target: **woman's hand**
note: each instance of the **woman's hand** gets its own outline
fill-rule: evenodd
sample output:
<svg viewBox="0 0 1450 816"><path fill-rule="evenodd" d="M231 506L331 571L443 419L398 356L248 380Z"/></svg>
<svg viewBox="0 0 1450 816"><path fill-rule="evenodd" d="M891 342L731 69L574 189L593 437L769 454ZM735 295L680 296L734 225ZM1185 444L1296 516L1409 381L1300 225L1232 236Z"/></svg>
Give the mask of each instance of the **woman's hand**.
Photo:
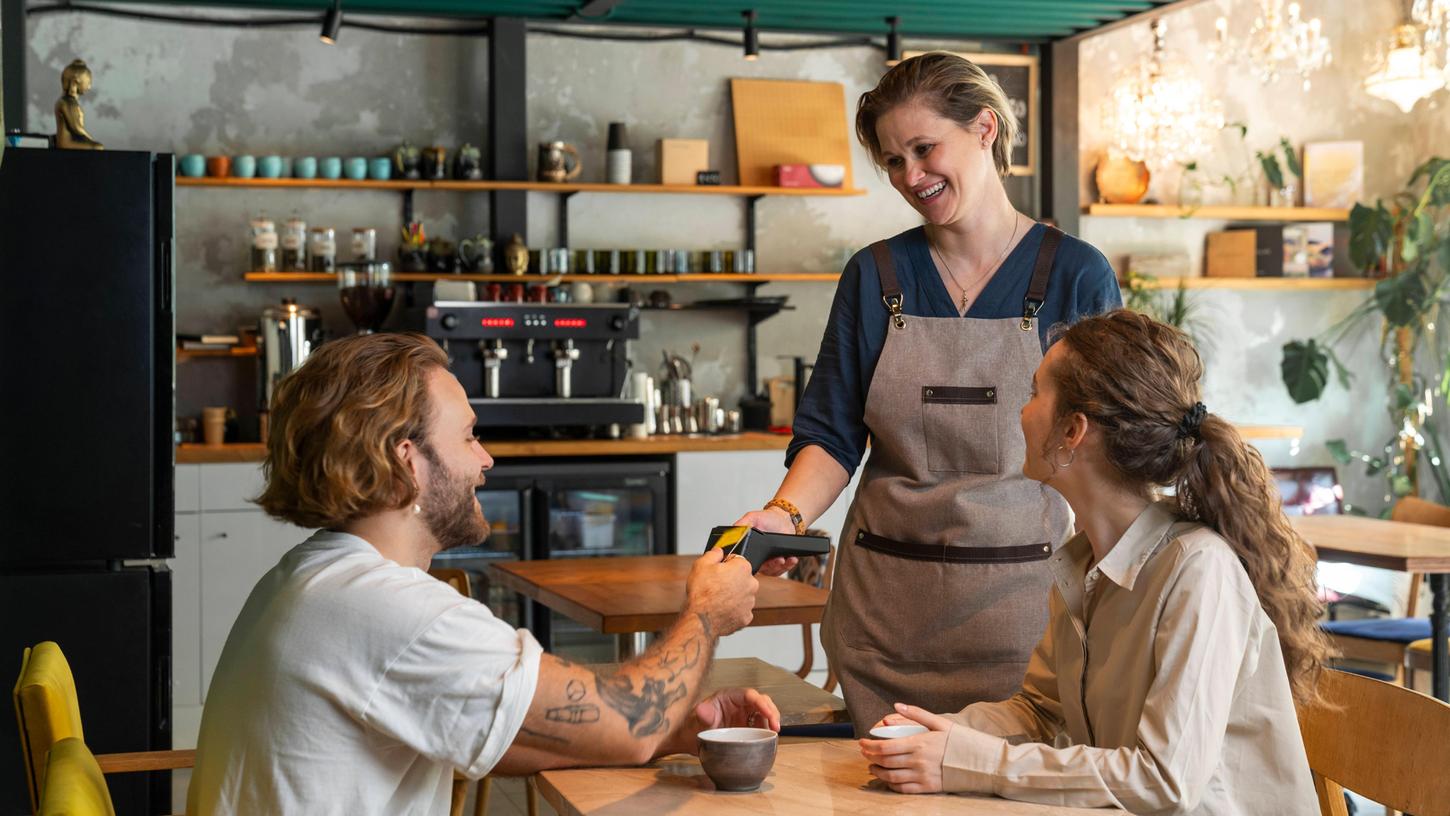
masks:
<svg viewBox="0 0 1450 816"><path fill-rule="evenodd" d="M788 513L778 507L772 507L762 510L752 511L744 515L733 524L733 526L747 526L765 532L793 534L797 531ZM758 574L772 576L780 576L795 566L798 561L797 557L788 558L774 558L767 561L758 569Z"/></svg>
<svg viewBox="0 0 1450 816"><path fill-rule="evenodd" d="M869 770L895 792L909 794L941 792L942 788L942 766L948 734L954 723L917 707L896 703L897 714L888 715L878 725L920 724L930 729L927 733L891 740L860 739L861 753L870 765Z"/></svg>

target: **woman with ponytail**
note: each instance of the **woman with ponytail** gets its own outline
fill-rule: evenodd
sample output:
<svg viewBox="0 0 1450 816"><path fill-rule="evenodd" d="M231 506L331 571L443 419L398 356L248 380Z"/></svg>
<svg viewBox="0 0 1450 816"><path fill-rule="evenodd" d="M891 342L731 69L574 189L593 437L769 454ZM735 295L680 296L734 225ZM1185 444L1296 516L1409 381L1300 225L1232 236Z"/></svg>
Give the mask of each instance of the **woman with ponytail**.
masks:
<svg viewBox="0 0 1450 816"><path fill-rule="evenodd" d="M1289 526L1270 475L1257 452L1200 401L1201 360L1183 333L1136 313L1121 310L1083 320L1060 334L1035 374L1032 397L1020 415L1027 448L1024 475L1061 494L1074 511L1080 532L1053 555L1048 628L1033 655L1020 691L1005 701L974 704L943 717L900 703L884 724L921 723L930 731L903 739L861 742L872 772L897 792L977 792L1054 805L1115 806L1137 814L1318 814L1294 704L1312 701L1327 647L1317 629L1313 550Z"/></svg>

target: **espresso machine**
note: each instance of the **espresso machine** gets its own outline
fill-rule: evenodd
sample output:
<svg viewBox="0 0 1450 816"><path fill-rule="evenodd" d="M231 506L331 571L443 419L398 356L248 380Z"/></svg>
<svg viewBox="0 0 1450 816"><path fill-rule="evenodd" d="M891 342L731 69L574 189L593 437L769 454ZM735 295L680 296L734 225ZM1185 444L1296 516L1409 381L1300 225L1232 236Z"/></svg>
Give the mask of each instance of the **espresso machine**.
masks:
<svg viewBox="0 0 1450 816"><path fill-rule="evenodd" d="M625 425L645 422L642 403L622 398L629 367L628 341L639 337L639 308L626 304L533 303L438 301L426 309L426 334L438 341L450 357L451 369L466 389L480 428L548 428L552 431L582 431L612 424Z"/></svg>

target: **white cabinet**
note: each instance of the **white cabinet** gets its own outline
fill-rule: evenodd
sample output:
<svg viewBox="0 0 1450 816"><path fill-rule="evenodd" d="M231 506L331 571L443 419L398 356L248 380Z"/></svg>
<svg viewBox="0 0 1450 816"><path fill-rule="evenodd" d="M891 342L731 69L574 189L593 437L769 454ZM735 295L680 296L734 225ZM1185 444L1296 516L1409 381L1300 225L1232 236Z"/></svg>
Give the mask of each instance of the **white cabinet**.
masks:
<svg viewBox="0 0 1450 816"><path fill-rule="evenodd" d="M676 544L679 554L702 553L712 527L732 523L744 513L761 507L772 498L785 475L784 450L681 453L676 456ZM716 657L755 657L795 672L803 661L802 639L799 625L763 627L749 627L720 640ZM839 498L812 526L829 532L837 547L849 504L858 483L854 476ZM820 684L825 678L825 656L819 644L819 626L813 626L814 658L810 681Z"/></svg>
<svg viewBox="0 0 1450 816"><path fill-rule="evenodd" d="M312 532L274 520L249 501L259 494L264 484L259 463L184 465L176 466L176 554L170 565L173 572L173 745L178 748L194 748L206 691L230 629L256 582L281 559L282 555L307 538Z"/></svg>

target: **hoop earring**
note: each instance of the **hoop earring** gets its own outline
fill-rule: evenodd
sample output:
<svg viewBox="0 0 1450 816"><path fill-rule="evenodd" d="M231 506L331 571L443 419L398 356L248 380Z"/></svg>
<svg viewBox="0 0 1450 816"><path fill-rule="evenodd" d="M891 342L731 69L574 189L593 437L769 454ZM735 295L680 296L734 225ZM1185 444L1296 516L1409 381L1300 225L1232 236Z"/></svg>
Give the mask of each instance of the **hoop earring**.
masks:
<svg viewBox="0 0 1450 816"><path fill-rule="evenodd" d="M1058 469L1066 469L1071 466L1075 459L1075 449L1066 449L1065 446L1059 445L1056 450L1059 451L1067 450L1068 456L1066 463L1060 462L1055 454L1050 457L1052 465Z"/></svg>

